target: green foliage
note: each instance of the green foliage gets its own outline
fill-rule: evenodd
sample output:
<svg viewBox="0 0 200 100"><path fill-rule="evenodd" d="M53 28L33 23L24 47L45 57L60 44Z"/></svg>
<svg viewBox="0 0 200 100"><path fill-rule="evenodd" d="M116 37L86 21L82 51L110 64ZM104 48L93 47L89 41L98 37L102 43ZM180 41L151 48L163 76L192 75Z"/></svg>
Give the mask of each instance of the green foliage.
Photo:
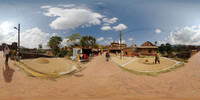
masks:
<svg viewBox="0 0 200 100"><path fill-rule="evenodd" d="M66 50L63 50L59 51L60 52L56 55L59 57L65 57L68 53L68 51Z"/></svg>
<svg viewBox="0 0 200 100"><path fill-rule="evenodd" d="M69 39L66 41L72 44L70 45L75 45L75 46L79 45L79 42L78 41L81 37L82 36L78 33L74 33L76 34L73 34L65 39Z"/></svg>
<svg viewBox="0 0 200 100"><path fill-rule="evenodd" d="M82 38L80 40L80 45L83 47L87 47L85 48L91 47L89 46L96 47L97 46L96 42L96 38L95 38L92 36L82 36Z"/></svg>
<svg viewBox="0 0 200 100"><path fill-rule="evenodd" d="M68 51L68 54L67 54L69 57L73 55L73 51Z"/></svg>
<svg viewBox="0 0 200 100"><path fill-rule="evenodd" d="M38 47L38 49L42 49L43 45L42 47L42 44L39 44Z"/></svg>
<svg viewBox="0 0 200 100"><path fill-rule="evenodd" d="M157 45L157 41L155 41L155 45Z"/></svg>
<svg viewBox="0 0 200 100"><path fill-rule="evenodd" d="M172 44L166 43L165 45L166 49L165 47L167 53L170 54L172 53L173 49L171 45Z"/></svg>
<svg viewBox="0 0 200 100"><path fill-rule="evenodd" d="M62 41L62 38L57 36L52 36L49 41L48 44L49 47L51 48L54 55L57 55L59 51L59 46Z"/></svg>
<svg viewBox="0 0 200 100"><path fill-rule="evenodd" d="M178 52L187 52L193 49L198 49L194 46L190 46L182 45L178 45L174 47L175 51Z"/></svg>
<svg viewBox="0 0 200 100"><path fill-rule="evenodd" d="M174 50L172 46L170 45L172 44L167 43L165 44L161 44L161 46L159 48L159 52L163 54L166 52L167 54L171 54Z"/></svg>

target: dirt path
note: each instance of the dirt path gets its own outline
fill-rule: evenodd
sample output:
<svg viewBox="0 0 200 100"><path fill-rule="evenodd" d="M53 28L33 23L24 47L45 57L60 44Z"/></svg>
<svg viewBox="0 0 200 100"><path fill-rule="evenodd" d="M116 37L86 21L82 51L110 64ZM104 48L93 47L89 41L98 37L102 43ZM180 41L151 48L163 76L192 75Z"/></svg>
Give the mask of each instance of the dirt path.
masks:
<svg viewBox="0 0 200 100"><path fill-rule="evenodd" d="M94 58L92 62L85 64L84 67L88 67L79 73L78 72L79 76L67 76L53 81L51 80L45 80L27 76L14 65L12 61L10 61L8 66L6 67L4 63L4 58L2 58L2 51L0 54L0 99L15 100L13 99L20 100L56 100L70 99L89 100L107 100L116 99L123 100L121 99L130 100L136 98L141 98L145 99L154 98L161 98L166 100L170 99L191 98L200 98L200 53L193 56L185 66L174 71L157 76L153 77L151 76L137 75L127 72L121 70L115 63L111 62L106 62L104 56L99 56Z"/></svg>

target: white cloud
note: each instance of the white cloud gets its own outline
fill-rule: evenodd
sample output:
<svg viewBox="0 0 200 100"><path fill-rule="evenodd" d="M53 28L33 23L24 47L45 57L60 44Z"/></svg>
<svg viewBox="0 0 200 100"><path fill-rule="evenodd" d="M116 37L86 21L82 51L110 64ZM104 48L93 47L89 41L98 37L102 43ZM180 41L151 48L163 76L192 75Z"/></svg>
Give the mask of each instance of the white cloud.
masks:
<svg viewBox="0 0 200 100"><path fill-rule="evenodd" d="M49 39L51 36L49 33L45 33L41 31L42 30L36 27L35 28L29 29L24 32L21 33L21 45L29 48L37 48L39 44L42 44L43 46L43 48L47 48L47 41L48 43Z"/></svg>
<svg viewBox="0 0 200 100"><path fill-rule="evenodd" d="M100 29L104 31L106 30L110 30L113 29L109 26L104 26Z"/></svg>
<svg viewBox="0 0 200 100"><path fill-rule="evenodd" d="M47 12L43 13L45 16L52 17L56 17L56 19L51 22L50 27L53 29L61 29L63 30L74 29L78 27L83 25L87 27L90 27L92 25L97 25L101 24L100 18L104 17L101 14L94 12L91 10L87 8L81 7L77 7L73 5L68 5L68 8L53 7L49 6L43 6L40 8L47 9Z"/></svg>
<svg viewBox="0 0 200 100"><path fill-rule="evenodd" d="M49 33L45 33L40 30L42 29L40 29L36 27L36 28L29 29L24 32L21 32L21 36L20 40L21 38L20 44L21 42L21 46L32 48L38 48L38 45L41 44L43 45L43 48L47 48L47 43L51 35ZM18 37L17 30L13 29L12 24L8 22L3 22L5 23L0 23L0 44L3 43L11 44L13 42L18 42Z"/></svg>
<svg viewBox="0 0 200 100"><path fill-rule="evenodd" d="M107 25L115 23L118 19L119 18L114 17L110 19L108 18L103 18L103 23L104 21L106 25L107 23Z"/></svg>
<svg viewBox="0 0 200 100"><path fill-rule="evenodd" d="M62 4L58 6L69 8L67 7L75 7L77 5L73 4Z"/></svg>
<svg viewBox="0 0 200 100"><path fill-rule="evenodd" d="M18 36L17 31L16 29L16 32L13 28L11 23L7 22L4 22L0 24L0 43L6 43L11 44L12 42L16 42L17 40L17 34Z"/></svg>
<svg viewBox="0 0 200 100"><path fill-rule="evenodd" d="M63 41L61 43L61 47L68 46L69 44L70 43L66 41L70 39L63 39Z"/></svg>
<svg viewBox="0 0 200 100"><path fill-rule="evenodd" d="M101 38L97 39L97 41L101 41L105 39L103 37L99 37Z"/></svg>
<svg viewBox="0 0 200 100"><path fill-rule="evenodd" d="M123 40L121 42L122 44L126 44L124 43L127 41ZM119 43L120 45L120 41L119 39Z"/></svg>
<svg viewBox="0 0 200 100"><path fill-rule="evenodd" d="M111 40L112 40L112 37L107 38Z"/></svg>
<svg viewBox="0 0 200 100"><path fill-rule="evenodd" d="M112 37L108 37L107 39L104 39L103 43L106 45L110 45L111 42L113 42Z"/></svg>
<svg viewBox="0 0 200 100"><path fill-rule="evenodd" d="M58 34L57 33L53 33L52 36L57 36Z"/></svg>
<svg viewBox="0 0 200 100"><path fill-rule="evenodd" d="M159 34L160 33L163 31L160 29L156 29L155 32Z"/></svg>
<svg viewBox="0 0 200 100"><path fill-rule="evenodd" d="M43 12L40 11L35 12L39 14Z"/></svg>
<svg viewBox="0 0 200 100"><path fill-rule="evenodd" d="M45 5L47 6L42 6L39 8L47 9L53 7L49 5Z"/></svg>
<svg viewBox="0 0 200 100"><path fill-rule="evenodd" d="M130 41L131 41L134 39L132 38L127 39Z"/></svg>
<svg viewBox="0 0 200 100"><path fill-rule="evenodd" d="M195 26L189 27L188 26L184 28L171 32L170 31L170 35L165 39L167 43L168 42L172 44L178 44L193 45L200 45L200 24L199 26Z"/></svg>
<svg viewBox="0 0 200 100"><path fill-rule="evenodd" d="M127 29L127 26L123 24L119 24L118 26L114 26L113 29L116 31L123 30Z"/></svg>
<svg viewBox="0 0 200 100"><path fill-rule="evenodd" d="M111 45L109 44L113 41L109 41L107 40L103 42L107 45Z"/></svg>

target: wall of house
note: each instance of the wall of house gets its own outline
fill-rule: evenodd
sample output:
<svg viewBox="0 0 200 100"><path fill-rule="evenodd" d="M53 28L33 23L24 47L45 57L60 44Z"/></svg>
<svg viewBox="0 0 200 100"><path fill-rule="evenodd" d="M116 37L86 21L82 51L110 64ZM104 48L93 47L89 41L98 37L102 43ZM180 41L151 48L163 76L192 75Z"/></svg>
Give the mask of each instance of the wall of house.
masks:
<svg viewBox="0 0 200 100"><path fill-rule="evenodd" d="M132 51L132 48L126 48L124 49L123 50L123 55L126 56L134 56L132 55L136 56L141 55L154 56L155 52L156 54L156 49L146 49L148 48L140 49L136 49L136 47L134 51ZM151 50L151 53L148 51Z"/></svg>
<svg viewBox="0 0 200 100"><path fill-rule="evenodd" d="M137 50L136 47L134 51L133 52L132 48L125 48L127 49L123 49L123 55L126 56L134 56L132 55L137 56L138 56Z"/></svg>
<svg viewBox="0 0 200 100"><path fill-rule="evenodd" d="M120 53L120 50L109 50L110 53Z"/></svg>
<svg viewBox="0 0 200 100"><path fill-rule="evenodd" d="M138 49L138 51L140 54L141 55L153 56L156 52L156 49L150 49L144 48L146 49ZM151 52L150 53L150 51L151 51Z"/></svg>

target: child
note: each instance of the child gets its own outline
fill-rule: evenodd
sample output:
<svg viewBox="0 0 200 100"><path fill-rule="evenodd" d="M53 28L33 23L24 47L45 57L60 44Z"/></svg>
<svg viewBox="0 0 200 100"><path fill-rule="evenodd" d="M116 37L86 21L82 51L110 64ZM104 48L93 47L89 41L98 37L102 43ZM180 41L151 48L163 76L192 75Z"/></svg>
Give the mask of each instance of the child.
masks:
<svg viewBox="0 0 200 100"><path fill-rule="evenodd" d="M158 51L155 55L155 65L157 62L157 60L160 65L160 63L159 54Z"/></svg>

